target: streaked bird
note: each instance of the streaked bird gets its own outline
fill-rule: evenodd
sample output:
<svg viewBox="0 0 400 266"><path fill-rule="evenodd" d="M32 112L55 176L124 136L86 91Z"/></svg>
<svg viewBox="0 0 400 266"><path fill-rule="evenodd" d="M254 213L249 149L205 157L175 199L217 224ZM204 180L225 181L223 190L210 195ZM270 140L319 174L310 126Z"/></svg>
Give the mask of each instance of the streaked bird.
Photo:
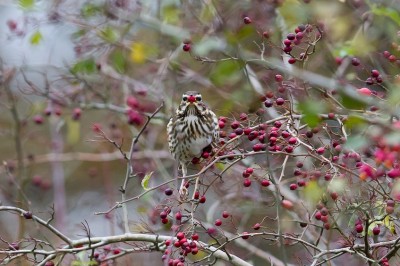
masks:
<svg viewBox="0 0 400 266"><path fill-rule="evenodd" d="M188 91L182 95L181 102L175 113L171 118L167 126L168 138L170 152L181 165L183 177L187 176L187 166L194 157L200 157L204 148L215 144L219 138L218 118L208 107L202 100L202 95L195 91ZM180 190L181 196L185 189L184 186L185 180L182 180Z"/></svg>

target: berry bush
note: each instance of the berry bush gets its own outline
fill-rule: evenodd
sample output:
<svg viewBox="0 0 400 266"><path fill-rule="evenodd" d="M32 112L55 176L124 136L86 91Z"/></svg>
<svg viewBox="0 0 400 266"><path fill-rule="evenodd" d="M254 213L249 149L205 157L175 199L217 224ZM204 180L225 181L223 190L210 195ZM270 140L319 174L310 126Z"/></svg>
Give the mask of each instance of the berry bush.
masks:
<svg viewBox="0 0 400 266"><path fill-rule="evenodd" d="M327 265L398 265L400 242L400 119L400 4L395 1L350 0L344 1L319 0L217 1L141 1L130 0L84 1L78 5L69 0L55 1L51 4L34 1L21 0L0 7L7 16L2 22L4 52L0 52L1 82L1 159L3 163L0 169L0 261L4 264L10 263L46 265L118 265L138 263L175 266L190 265ZM192 159L188 175L184 177L168 151L166 125L180 100L180 95L187 90L197 90L218 117L219 139L216 148L203 149L201 157ZM6 48L21 42L20 50L27 58L18 62L6 52ZM70 43L64 52L52 53L52 40L58 48L65 33ZM178 193L182 180L188 194ZM46 59L39 64L29 54ZM48 28L59 30L59 38Z"/></svg>

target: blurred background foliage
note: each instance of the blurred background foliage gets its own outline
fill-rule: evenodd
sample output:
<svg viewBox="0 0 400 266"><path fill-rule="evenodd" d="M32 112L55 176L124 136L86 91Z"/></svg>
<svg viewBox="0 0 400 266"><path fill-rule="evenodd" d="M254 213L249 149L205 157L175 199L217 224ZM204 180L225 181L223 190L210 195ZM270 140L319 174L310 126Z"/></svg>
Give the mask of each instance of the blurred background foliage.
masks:
<svg viewBox="0 0 400 266"><path fill-rule="evenodd" d="M399 58L400 2L392 0L319 0L299 1L295 0L197 1L162 0L154 1L117 0L98 1L70 0L47 1L20 0L0 3L1 25L1 58L3 70L14 69L16 74L8 85L15 95L15 106L18 111L21 128L16 130L16 122L9 111L12 103L5 90L0 92L1 108L0 120L1 160L6 166L1 169L0 198L3 204L17 204L45 216L53 202L59 215L55 222L72 235L80 235L80 222L89 220L92 233L100 235L120 232L120 215L116 212L106 216L94 216L93 212L105 210L121 197L118 190L124 179L126 165L119 153L110 143L99 137L97 127L127 151L132 138L137 135L146 118L164 101L165 107L155 117L140 140L134 163L138 178L130 183L129 192L131 196L141 192L140 180L147 173L155 171L150 183L156 184L176 176L176 164L167 151L165 126L183 92L189 90L198 90L217 115L235 119L241 112L255 113L263 104L258 100L263 93L278 90L273 78L280 70L259 63L261 56L267 61L274 59L287 66L287 57L282 56L281 41L300 24L318 25L324 34L308 60L296 63L296 67L359 87L365 86L365 79L369 76L370 68L351 68L347 59L344 66L337 63L338 58L359 58L364 66L374 66L386 74L388 92L377 86L373 88L379 92L391 94L387 108L398 114L399 87L398 62L390 62L381 54L386 50ZM163 190L158 190L129 205L133 228L140 231L147 223L157 230L163 229L162 225L154 221ZM330 111L330 106L317 103L323 94L313 93L307 99L299 97L299 110L309 115L308 123L312 124L317 113ZM3 237L14 238L17 230L12 218L2 214L0 220L0 233ZM263 205L250 206L250 201L238 205L237 214L247 213L241 219L257 220L256 209ZM25 171L18 170L15 138L21 140ZM358 108L357 99L343 97L341 101L350 108ZM191 40L191 53L184 52L181 47L186 40ZM46 234L34 227L29 229L29 234ZM159 254L147 254L139 256L149 256L159 262ZM252 19L252 24L243 24L244 15ZM55 52L56 47L62 46L62 50ZM219 198L218 191L211 198ZM136 102L128 102L131 96ZM220 205L232 204L227 201Z"/></svg>

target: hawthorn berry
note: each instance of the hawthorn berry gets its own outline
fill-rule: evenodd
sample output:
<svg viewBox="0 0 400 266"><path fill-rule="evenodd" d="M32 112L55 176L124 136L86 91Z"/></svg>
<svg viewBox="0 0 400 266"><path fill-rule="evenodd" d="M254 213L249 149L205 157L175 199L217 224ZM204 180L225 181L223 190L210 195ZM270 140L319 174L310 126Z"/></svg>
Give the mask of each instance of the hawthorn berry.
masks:
<svg viewBox="0 0 400 266"><path fill-rule="evenodd" d="M282 98L277 98L276 100L276 104L279 105L283 105L285 102L286 101Z"/></svg>
<svg viewBox="0 0 400 266"><path fill-rule="evenodd" d="M250 18L247 16L246 15L243 19L243 22L246 24L251 24L252 22L251 18Z"/></svg>
<svg viewBox="0 0 400 266"><path fill-rule="evenodd" d="M246 187L250 187L251 185L251 180L247 178L245 180L244 178L243 185Z"/></svg>
<svg viewBox="0 0 400 266"><path fill-rule="evenodd" d="M222 216L223 218L227 218L231 215L226 211L223 211Z"/></svg>
<svg viewBox="0 0 400 266"><path fill-rule="evenodd" d="M187 43L185 43L182 48L184 50L182 51L189 52L191 49L191 44Z"/></svg>
<svg viewBox="0 0 400 266"><path fill-rule="evenodd" d="M264 187L268 187L270 184L269 180L265 179L264 178L261 182L261 185Z"/></svg>

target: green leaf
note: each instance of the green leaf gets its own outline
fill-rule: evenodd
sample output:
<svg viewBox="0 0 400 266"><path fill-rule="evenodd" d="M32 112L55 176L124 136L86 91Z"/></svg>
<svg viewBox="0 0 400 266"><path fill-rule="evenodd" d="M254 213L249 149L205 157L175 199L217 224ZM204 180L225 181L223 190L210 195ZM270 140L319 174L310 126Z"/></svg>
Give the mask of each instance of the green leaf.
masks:
<svg viewBox="0 0 400 266"><path fill-rule="evenodd" d="M111 57L112 63L117 72L121 73L122 75L125 71L126 67L126 57L122 51L118 50L114 52Z"/></svg>
<svg viewBox="0 0 400 266"><path fill-rule="evenodd" d="M232 60L233 61L225 61L217 63L216 67L215 68L210 77L211 81L217 86L228 85L232 85L234 84L243 78L243 77L244 76L239 73L240 72L242 68L239 63Z"/></svg>
<svg viewBox="0 0 400 266"><path fill-rule="evenodd" d="M148 190L150 189L149 186L149 181L153 173L154 172L149 172L151 173L146 174L144 178L143 178L141 182L141 186L142 186L144 190Z"/></svg>
<svg viewBox="0 0 400 266"><path fill-rule="evenodd" d="M377 7L377 5L372 5L371 10L372 13L376 15L383 16L385 16L389 18L395 22L399 27L400 25L400 12L390 7L381 6L383 7Z"/></svg>
<svg viewBox="0 0 400 266"><path fill-rule="evenodd" d="M79 142L80 138L80 121L78 120L74 120L70 118L69 117L66 121L67 129L67 143L71 145L73 145Z"/></svg>
<svg viewBox="0 0 400 266"><path fill-rule="evenodd" d="M181 21L180 16L181 11L177 6L173 5L167 5L162 9L162 13L163 21L170 24L176 24L177 22Z"/></svg>
<svg viewBox="0 0 400 266"><path fill-rule="evenodd" d="M366 104L356 98L344 93L340 93L341 98L341 102L346 108L353 109L364 109L366 106Z"/></svg>
<svg viewBox="0 0 400 266"><path fill-rule="evenodd" d="M30 38L30 43L33 45L38 45L40 43L43 38L42 33L41 35L40 31L36 31Z"/></svg>
<svg viewBox="0 0 400 266"><path fill-rule="evenodd" d="M355 127L359 127L366 124L365 121L365 120L358 116L350 115L349 115L346 120L344 124L347 126L345 127L350 129Z"/></svg>
<svg viewBox="0 0 400 266"><path fill-rule="evenodd" d="M91 74L96 72L97 70L96 64L93 58L88 58L90 59L86 59L79 61L72 67L71 72L74 74Z"/></svg>
<svg viewBox="0 0 400 266"><path fill-rule="evenodd" d="M308 124L308 126L312 128L317 126L320 122L321 120L319 114L327 112L326 111L326 106L323 102L319 101L311 100L306 100L308 101L301 102L298 104L298 108L302 115L303 115L302 120L304 123Z"/></svg>
<svg viewBox="0 0 400 266"><path fill-rule="evenodd" d="M98 35L103 39L108 42L113 43L117 41L119 36L117 32L112 28L108 26L98 32Z"/></svg>
<svg viewBox="0 0 400 266"><path fill-rule="evenodd" d="M18 3L20 7L27 10L28 9L32 9L34 7L35 1L33 0L19 0L19 3Z"/></svg>
<svg viewBox="0 0 400 266"><path fill-rule="evenodd" d="M82 7L81 12L82 16L86 18L91 17L102 11L102 7L94 4L88 3Z"/></svg>

